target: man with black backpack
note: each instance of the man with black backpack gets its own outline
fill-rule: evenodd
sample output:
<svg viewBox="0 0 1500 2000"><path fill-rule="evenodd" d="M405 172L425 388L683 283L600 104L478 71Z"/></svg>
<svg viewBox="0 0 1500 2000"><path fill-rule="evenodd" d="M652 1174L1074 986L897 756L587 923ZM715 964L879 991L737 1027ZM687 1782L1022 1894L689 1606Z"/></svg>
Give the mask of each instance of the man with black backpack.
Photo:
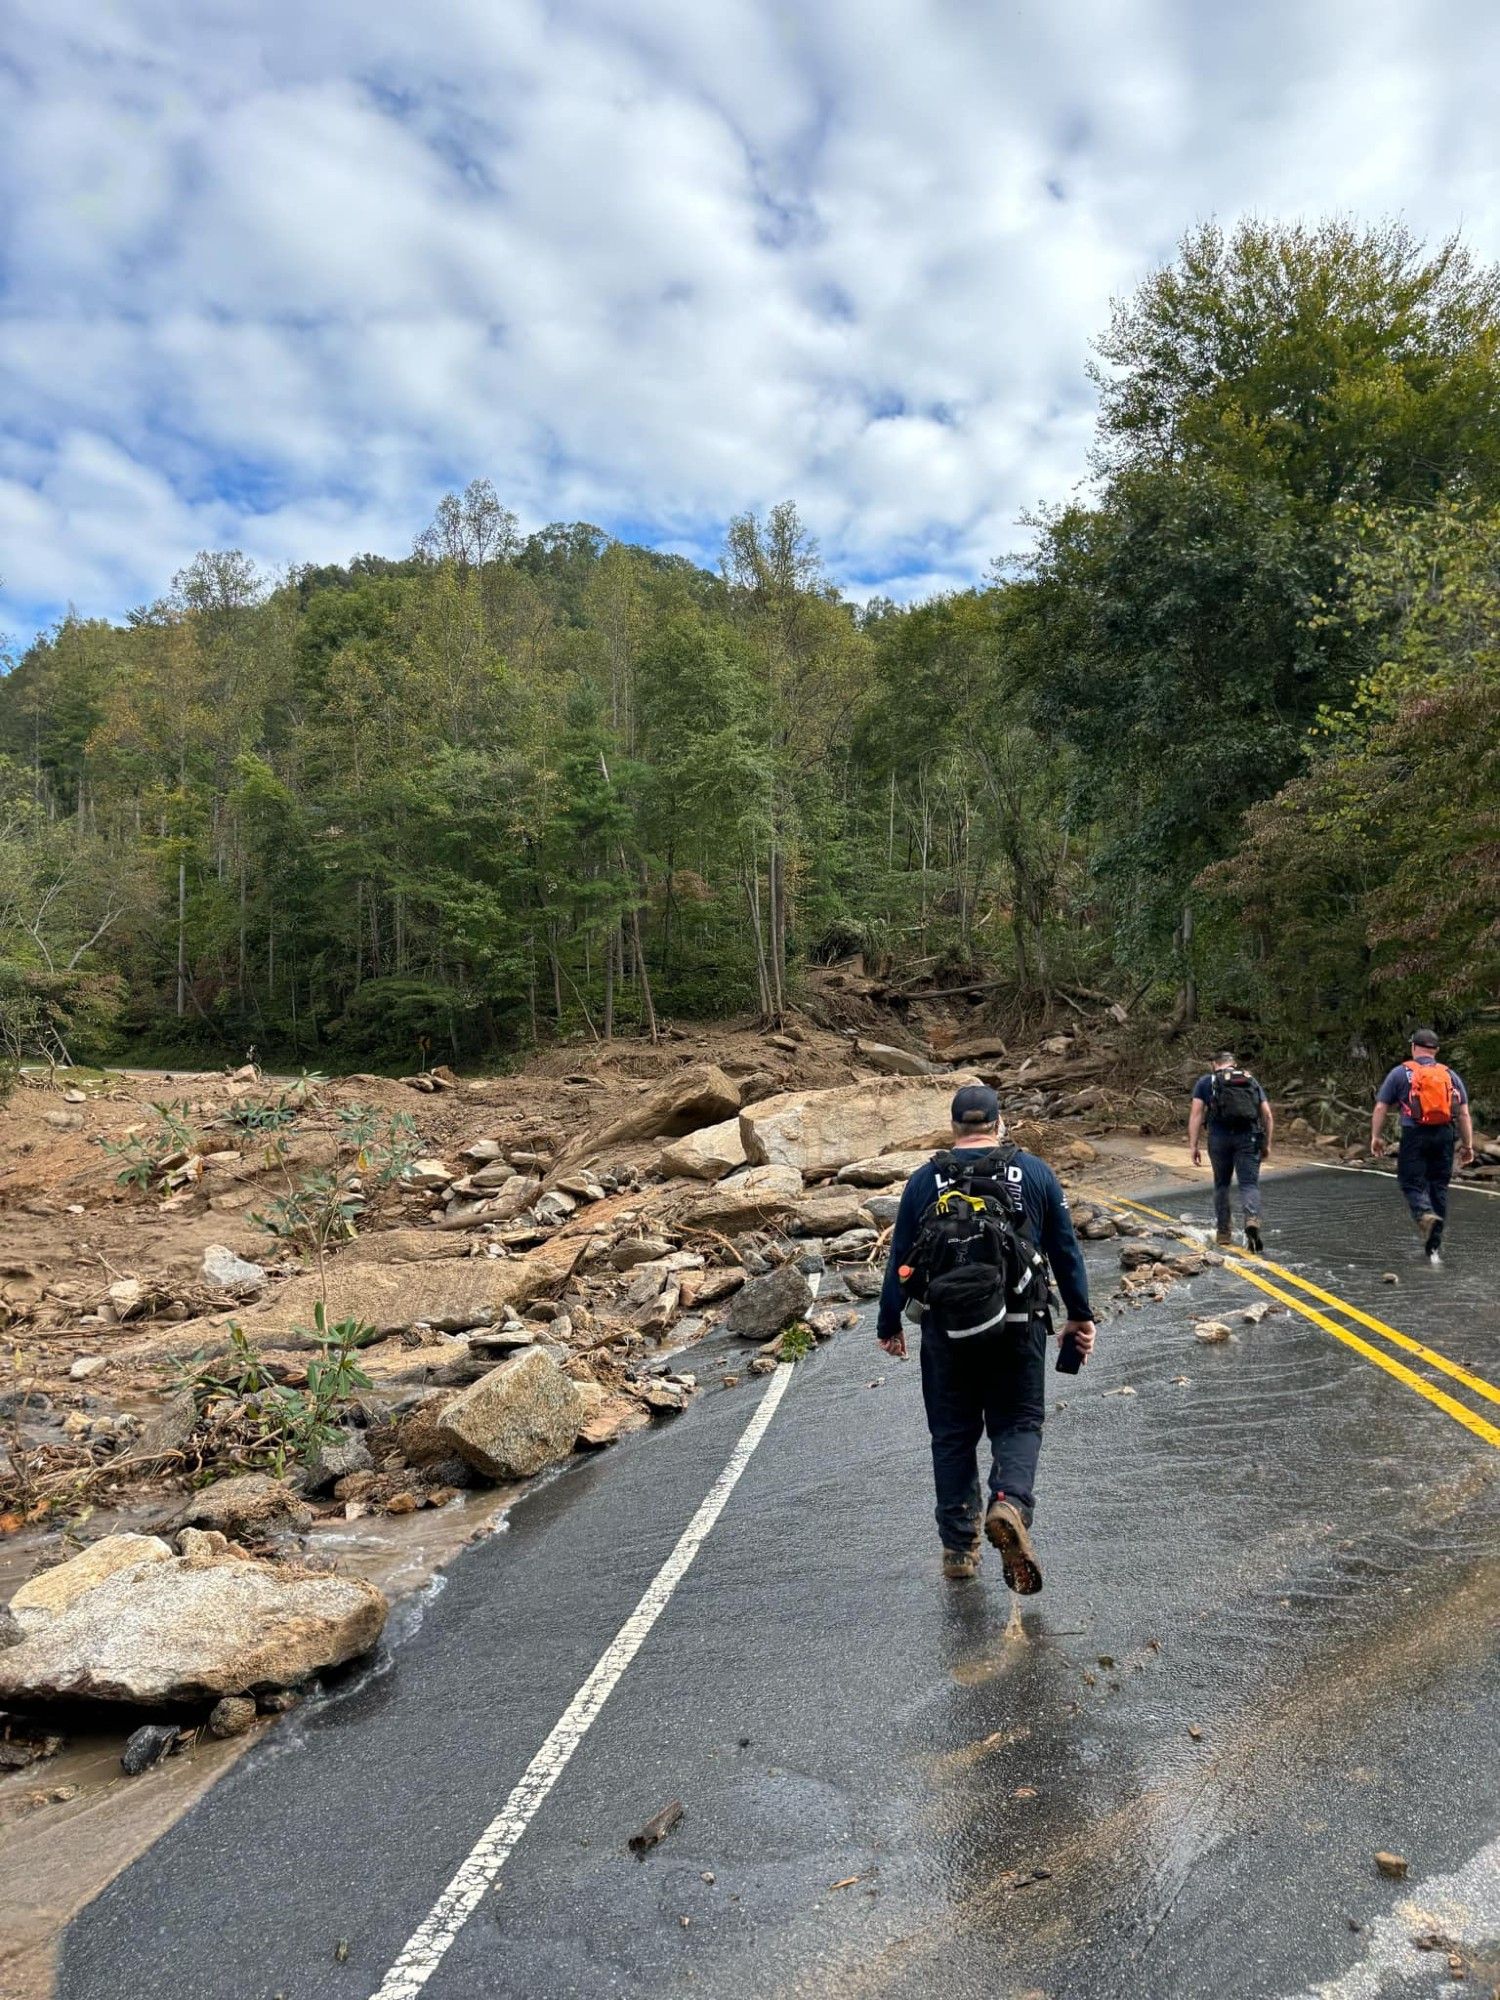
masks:
<svg viewBox="0 0 1500 2000"><path fill-rule="evenodd" d="M1058 1365L1076 1369L1093 1348L1095 1336L1085 1268L1061 1187L1045 1162L1005 1142L998 1097L985 1085L962 1086L951 1103L953 1145L910 1176L893 1230L877 1322L880 1344L891 1355L905 1357L904 1305L921 1306L921 1383L931 1440L943 1574L956 1582L976 1576L981 1550L980 1528L1000 1553L1006 1583L1021 1595L1041 1590L1041 1571L1029 1534L1045 1407L1045 1358L1049 1332L1048 1264L1057 1278L1068 1316ZM987 1431L992 1449L986 1503L982 1503L975 1451Z"/></svg>
<svg viewBox="0 0 1500 2000"><path fill-rule="evenodd" d="M1438 1267L1457 1141L1461 1144L1460 1164L1469 1165L1474 1158L1472 1120L1466 1086L1459 1074L1437 1060L1438 1035L1425 1027L1413 1034L1409 1061L1394 1066L1381 1084L1372 1115L1370 1149L1377 1158L1386 1151L1382 1132L1389 1107L1398 1106L1401 1128L1397 1162L1397 1179L1422 1237L1424 1256L1430 1265Z"/></svg>
<svg viewBox="0 0 1500 2000"><path fill-rule="evenodd" d="M1224 1247L1233 1243L1230 1184L1237 1179L1243 1212L1246 1246L1254 1256L1262 1253L1260 1178L1261 1161L1270 1156L1275 1119L1265 1090L1249 1071L1239 1066L1232 1051L1225 1050L1215 1057L1213 1069L1199 1078L1194 1087L1190 1109L1188 1141L1194 1166L1201 1166L1205 1123L1209 1157L1213 1170L1217 1243Z"/></svg>

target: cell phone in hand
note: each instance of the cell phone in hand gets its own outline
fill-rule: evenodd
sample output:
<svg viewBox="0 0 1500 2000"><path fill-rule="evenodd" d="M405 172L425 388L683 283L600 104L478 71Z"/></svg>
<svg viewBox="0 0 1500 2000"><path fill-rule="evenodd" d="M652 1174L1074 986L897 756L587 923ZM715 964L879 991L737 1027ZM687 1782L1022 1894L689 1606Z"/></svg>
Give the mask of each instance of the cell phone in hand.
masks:
<svg viewBox="0 0 1500 2000"><path fill-rule="evenodd" d="M1056 1365L1058 1372L1077 1374L1083 1364L1085 1356L1076 1334L1066 1330L1061 1337L1059 1343Z"/></svg>

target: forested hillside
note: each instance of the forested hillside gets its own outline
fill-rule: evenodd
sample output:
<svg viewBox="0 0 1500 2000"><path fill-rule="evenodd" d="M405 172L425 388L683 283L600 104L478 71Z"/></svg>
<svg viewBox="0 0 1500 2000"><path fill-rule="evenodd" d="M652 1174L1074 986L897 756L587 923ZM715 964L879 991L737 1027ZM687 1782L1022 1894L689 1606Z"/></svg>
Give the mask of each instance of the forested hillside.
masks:
<svg viewBox="0 0 1500 2000"><path fill-rule="evenodd" d="M790 504L731 522L716 574L572 523L526 536L483 478L446 500L411 554L263 578L236 552L205 553L121 625L69 617L0 679L0 987L12 1051L54 1024L77 1055L178 1044L335 1066L497 1056L558 1028L632 1033L656 1014L780 1013L807 962L857 951L904 976L993 974L1035 997L1074 982L1245 1020L1247 1042L1341 1068L1398 1039L1416 1013L1460 1032L1478 1084L1500 1080L1500 365L1500 277L1453 243L1425 249L1399 227L1201 227L1116 313L1097 345L1097 442L1076 503L1035 521L1033 550L958 595L908 608L845 601Z"/></svg>

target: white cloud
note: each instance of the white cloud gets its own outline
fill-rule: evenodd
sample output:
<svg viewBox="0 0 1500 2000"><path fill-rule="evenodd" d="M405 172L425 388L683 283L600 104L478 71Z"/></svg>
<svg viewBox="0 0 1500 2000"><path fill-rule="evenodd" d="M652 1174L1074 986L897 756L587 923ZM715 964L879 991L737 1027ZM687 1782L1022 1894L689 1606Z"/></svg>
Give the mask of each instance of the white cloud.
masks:
<svg viewBox="0 0 1500 2000"><path fill-rule="evenodd" d="M1461 225L1482 254L1500 252L1500 192L1487 93L1500 27L1482 0L1275 0L1253 11L1215 0L1069 0L1018 14L945 0L825 0L800 10L765 0L437 0L419 10L390 1L12 0L0 38L4 302L0 314L0 564L13 628L67 601L103 614L156 594L199 545L240 544L267 565L407 546L444 487L484 473L530 524L576 514L693 549L711 548L728 513L793 494L851 589L911 592L977 579L991 555L1017 547L1023 509L1067 494L1083 474L1091 407L1082 363L1108 306L1202 214L1399 212L1433 234Z"/></svg>

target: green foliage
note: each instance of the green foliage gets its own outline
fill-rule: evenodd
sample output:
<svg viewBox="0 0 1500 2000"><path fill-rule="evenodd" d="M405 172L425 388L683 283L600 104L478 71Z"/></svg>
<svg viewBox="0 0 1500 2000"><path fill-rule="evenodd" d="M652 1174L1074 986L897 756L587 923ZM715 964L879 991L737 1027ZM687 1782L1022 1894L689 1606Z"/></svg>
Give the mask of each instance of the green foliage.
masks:
<svg viewBox="0 0 1500 2000"><path fill-rule="evenodd" d="M215 1364L195 1365L187 1380L202 1416L230 1415L252 1458L279 1476L293 1463L308 1464L318 1451L341 1435L337 1414L355 1392L372 1384L357 1358L359 1349L375 1337L375 1328L352 1317L329 1326L322 1301L314 1307L314 1327L296 1326L292 1332L313 1339L317 1354L307 1364L305 1390L279 1383L239 1326L231 1324L229 1353Z"/></svg>
<svg viewBox="0 0 1500 2000"><path fill-rule="evenodd" d="M118 1140L100 1135L98 1143L107 1156L121 1163L116 1178L117 1185L135 1187L147 1191L163 1172L167 1161L191 1149L194 1143L194 1134L187 1120L188 1105L176 1100L167 1102L153 1102L154 1123L144 1131L131 1131Z"/></svg>
<svg viewBox="0 0 1500 2000"><path fill-rule="evenodd" d="M354 1237L371 1188L383 1188L402 1178L420 1153L414 1120L406 1113L383 1115L359 1104L338 1107L338 1157L332 1166L295 1175L283 1137L275 1136L267 1150L270 1162L281 1169L285 1190L262 1210L251 1212L251 1221L273 1238L292 1245L320 1262L330 1250Z"/></svg>
<svg viewBox="0 0 1500 2000"><path fill-rule="evenodd" d="M776 1347L778 1360L795 1364L806 1358L815 1348L817 1343L816 1336L812 1328L804 1322L798 1321L788 1326L778 1337Z"/></svg>
<svg viewBox="0 0 1500 2000"><path fill-rule="evenodd" d="M1500 276L1452 240L1427 248L1399 223L1201 225L1113 311L1095 354L1099 418L1088 497L1037 517L1033 550L976 588L910 607L844 599L792 503L730 521L717 574L562 522L527 536L485 480L446 497L409 557L303 569L271 586L236 551L205 552L124 626L67 617L0 679L0 996L33 995L46 1032L99 1054L132 1034L158 1047L244 1049L336 1066L504 1059L543 1035L649 1030L659 1012L780 1014L796 997L802 964L854 954L898 976L1011 976L1029 1008L1077 980L1257 1008L1270 1037L1337 1070L1385 1040L1414 1008L1480 1040L1494 988L1494 661L1500 649ZM319 1254L355 1226L363 1192L347 1159L317 1184L288 1183L265 1224ZM295 1114L274 1100L239 1110L239 1126L277 1140Z"/></svg>

